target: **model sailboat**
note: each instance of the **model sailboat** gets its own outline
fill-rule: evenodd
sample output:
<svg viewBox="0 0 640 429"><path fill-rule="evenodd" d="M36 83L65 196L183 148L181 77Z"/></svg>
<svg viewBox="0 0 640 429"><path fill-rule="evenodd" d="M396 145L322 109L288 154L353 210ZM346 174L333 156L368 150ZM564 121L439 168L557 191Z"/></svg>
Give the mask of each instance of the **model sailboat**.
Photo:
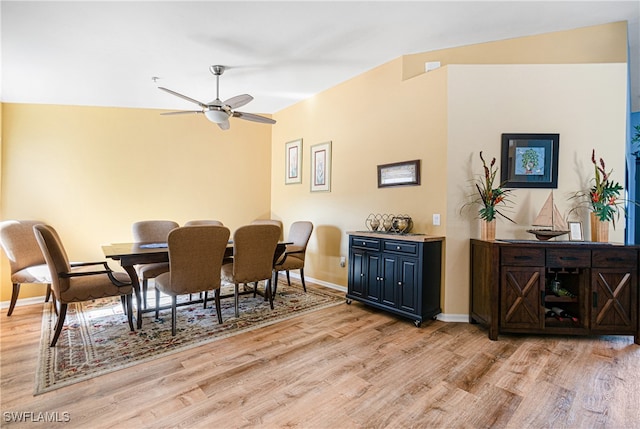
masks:
<svg viewBox="0 0 640 429"><path fill-rule="evenodd" d="M568 233L568 226L555 204L553 198L553 192L551 192L545 203L532 225L539 228L527 230L527 232L534 234L538 240L547 240Z"/></svg>

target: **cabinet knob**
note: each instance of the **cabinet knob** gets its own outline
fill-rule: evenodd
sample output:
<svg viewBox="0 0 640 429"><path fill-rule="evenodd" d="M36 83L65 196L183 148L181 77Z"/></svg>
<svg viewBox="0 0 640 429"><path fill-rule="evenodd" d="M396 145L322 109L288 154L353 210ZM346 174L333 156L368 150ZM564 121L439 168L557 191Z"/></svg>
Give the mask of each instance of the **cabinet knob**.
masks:
<svg viewBox="0 0 640 429"><path fill-rule="evenodd" d="M366 242L362 242L362 246L365 246L366 248Z"/></svg>
<svg viewBox="0 0 640 429"><path fill-rule="evenodd" d="M398 283L398 286L402 286L402 282L400 280Z"/></svg>
<svg viewBox="0 0 640 429"><path fill-rule="evenodd" d="M397 246L396 250L401 250L401 247L399 246Z"/></svg>
<svg viewBox="0 0 640 429"><path fill-rule="evenodd" d="M364 273L361 273L360 276L363 277L364 277Z"/></svg>

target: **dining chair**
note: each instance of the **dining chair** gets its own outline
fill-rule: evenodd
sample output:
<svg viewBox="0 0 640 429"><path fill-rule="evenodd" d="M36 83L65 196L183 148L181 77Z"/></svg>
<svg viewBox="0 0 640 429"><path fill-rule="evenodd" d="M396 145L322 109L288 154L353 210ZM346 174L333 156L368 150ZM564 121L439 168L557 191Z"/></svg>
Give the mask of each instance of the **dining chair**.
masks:
<svg viewBox="0 0 640 429"><path fill-rule="evenodd" d="M51 295L51 280L48 268L33 231L33 226L42 223L38 221L24 220L7 220L0 223L0 244L10 264L11 280L13 287L7 316L11 316L14 310L22 284L47 284L45 302L48 302Z"/></svg>
<svg viewBox="0 0 640 429"><path fill-rule="evenodd" d="M138 243L166 243L169 232L178 227L179 223L168 220L146 220L135 222L132 226L134 241ZM169 270L169 263L151 263L149 264L139 264L134 266L141 284L143 298L142 302L143 308L147 309L147 299L148 281Z"/></svg>
<svg viewBox="0 0 640 429"><path fill-rule="evenodd" d="M291 224L287 240L293 244L287 245L284 255L276 264L274 268L276 272L272 295L277 292L277 280L279 271L286 271L287 282L289 286L291 285L290 278L290 270L300 270L300 276L304 291L306 292L306 286L304 278L304 272L305 258L307 245L313 230L313 223L308 221L298 221Z"/></svg>
<svg viewBox="0 0 640 429"><path fill-rule="evenodd" d="M203 304L206 309L207 297L207 291L213 290L216 310L219 324L223 324L220 303L221 267L230 234L229 229L223 226L215 225L196 225L176 228L170 232L168 237L169 271L155 277L156 319L159 319L159 304L161 292L171 296L172 337L176 335L177 295L190 294L204 292Z"/></svg>
<svg viewBox="0 0 640 429"><path fill-rule="evenodd" d="M234 297L235 311L235 316L239 317L239 284L255 283L254 292L259 281L265 280L265 296L269 302L271 309L274 309L270 286L273 275L273 268L275 251L280 237L280 230L277 225L269 224L253 224L240 227L233 233L233 262L223 264L222 269L222 279L235 285Z"/></svg>
<svg viewBox="0 0 640 429"><path fill-rule="evenodd" d="M184 226L191 226L206 225L223 226L223 222L216 220L192 220L185 223Z"/></svg>
<svg viewBox="0 0 640 429"><path fill-rule="evenodd" d="M53 227L43 224L35 224L33 228L33 232L46 262L51 276L53 293L59 306L54 335L50 347L55 346L63 328L68 305L70 303L94 300L100 298L116 296L120 296L128 321L130 330L134 331L133 323L132 296L133 290L129 276L125 273L115 272L110 269L106 261L74 263L74 268L70 264L66 252L58 234Z"/></svg>

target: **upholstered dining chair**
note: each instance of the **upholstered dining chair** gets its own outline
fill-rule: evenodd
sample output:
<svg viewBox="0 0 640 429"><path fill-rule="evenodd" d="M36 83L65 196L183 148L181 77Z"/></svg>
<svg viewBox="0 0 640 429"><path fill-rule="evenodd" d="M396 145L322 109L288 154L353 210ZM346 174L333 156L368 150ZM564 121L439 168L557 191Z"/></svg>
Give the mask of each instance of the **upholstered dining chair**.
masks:
<svg viewBox="0 0 640 429"><path fill-rule="evenodd" d="M166 220L146 220L135 222L132 226L134 241L138 243L166 243L169 232L180 226L177 222ZM143 298L142 302L143 308L147 308L147 299L148 281L169 270L169 263L151 263L149 264L140 264L134 266L141 284Z"/></svg>
<svg viewBox="0 0 640 429"><path fill-rule="evenodd" d="M270 225L277 225L280 230L280 234L279 239L282 238L283 230L283 224L281 220L273 219L256 219L251 222L252 225L261 225L265 224Z"/></svg>
<svg viewBox="0 0 640 429"><path fill-rule="evenodd" d="M277 225L269 224L252 224L240 227L233 233L233 262L223 264L222 269L222 279L235 285L234 301L235 307L235 316L239 317L239 284L256 283L255 289L259 281L265 280L265 296L269 302L271 309L273 309L273 301L271 293L271 282L273 274L273 261L280 234L280 229Z"/></svg>
<svg viewBox="0 0 640 429"><path fill-rule="evenodd" d="M185 223L184 226L193 226L206 225L223 226L223 222L216 220L192 220Z"/></svg>
<svg viewBox="0 0 640 429"><path fill-rule="evenodd" d="M304 272L305 258L307 245L313 230L313 224L308 221L298 221L291 224L287 240L293 244L287 245L284 255L275 265L274 270L276 271L275 282L273 289L273 294L275 294L277 289L277 279L279 271L286 271L287 282L291 286L290 277L290 270L300 270L300 276L304 291L306 292L306 286L304 278Z"/></svg>
<svg viewBox="0 0 640 429"><path fill-rule="evenodd" d="M74 263L73 269L70 264L64 247L55 229L48 225L38 224L33 226L33 232L46 262L51 276L53 292L59 305L58 316L52 341L50 347L55 346L64 325L67 309L69 303L79 302L114 296L120 296L128 321L130 330L134 331L133 323L132 296L133 290L129 276L125 273L115 272L111 270L106 262L94 262Z"/></svg>
<svg viewBox="0 0 640 429"><path fill-rule="evenodd" d="M171 231L168 237L168 246L170 271L159 275L155 278L156 320L159 316L159 310L160 292L170 295L172 300L171 310L172 318L172 336L176 336L177 300L177 295L190 294L204 292L203 304L206 309L207 297L207 291L213 290L215 305L219 324L223 323L220 304L221 268L230 234L229 229L223 226L213 225L182 226Z"/></svg>
<svg viewBox="0 0 640 429"><path fill-rule="evenodd" d="M33 226L42 223L38 221L24 220L7 220L0 223L0 244L9 261L13 288L7 316L11 316L14 310L22 284L47 284L45 302L48 302L51 295L51 280L48 268L33 231Z"/></svg>

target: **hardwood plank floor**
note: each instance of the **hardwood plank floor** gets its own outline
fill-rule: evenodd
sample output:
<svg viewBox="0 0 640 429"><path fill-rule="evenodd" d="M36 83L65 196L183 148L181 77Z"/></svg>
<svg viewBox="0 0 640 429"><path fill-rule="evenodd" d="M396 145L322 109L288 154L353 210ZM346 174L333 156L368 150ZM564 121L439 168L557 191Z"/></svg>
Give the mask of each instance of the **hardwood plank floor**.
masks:
<svg viewBox="0 0 640 429"><path fill-rule="evenodd" d="M12 317L0 315L0 382L2 427L129 428L238 428L243 427L352 428L640 428L640 348L630 336L573 337L500 335L499 341L489 341L486 330L477 325L432 321L416 329L412 322L355 303L321 310L269 326L33 397L42 308L41 304L17 308ZM14 422L12 412L53 413L66 422Z"/></svg>

